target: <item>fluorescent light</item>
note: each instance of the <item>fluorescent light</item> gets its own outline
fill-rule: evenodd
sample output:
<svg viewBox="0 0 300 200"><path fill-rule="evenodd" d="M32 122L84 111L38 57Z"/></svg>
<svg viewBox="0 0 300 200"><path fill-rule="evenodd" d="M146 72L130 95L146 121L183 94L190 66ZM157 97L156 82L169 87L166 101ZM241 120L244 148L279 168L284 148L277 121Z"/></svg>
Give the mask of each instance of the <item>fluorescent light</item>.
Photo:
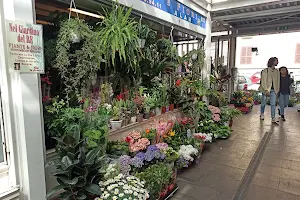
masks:
<svg viewBox="0 0 300 200"><path fill-rule="evenodd" d="M70 8L67 10L71 10L69 11L74 12L89 16L96 18L103 19L106 17L96 14L92 13L78 9L74 8Z"/></svg>

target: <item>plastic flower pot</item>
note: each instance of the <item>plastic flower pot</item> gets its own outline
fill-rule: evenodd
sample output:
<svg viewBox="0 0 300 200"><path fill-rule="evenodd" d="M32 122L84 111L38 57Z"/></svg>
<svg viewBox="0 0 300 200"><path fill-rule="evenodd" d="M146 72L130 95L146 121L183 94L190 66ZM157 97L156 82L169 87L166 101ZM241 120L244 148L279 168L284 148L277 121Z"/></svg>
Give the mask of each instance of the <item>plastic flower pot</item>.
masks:
<svg viewBox="0 0 300 200"><path fill-rule="evenodd" d="M122 122L123 120L116 121L112 120L110 120L110 125L111 123L112 130L117 130L121 128L122 124Z"/></svg>
<svg viewBox="0 0 300 200"><path fill-rule="evenodd" d="M150 117L150 112L145 112L144 115L144 119L149 119Z"/></svg>
<svg viewBox="0 0 300 200"><path fill-rule="evenodd" d="M161 115L162 113L162 108L158 107L156 107L155 110L156 115Z"/></svg>
<svg viewBox="0 0 300 200"><path fill-rule="evenodd" d="M147 40L143 39L138 39L138 43L140 48L144 48L145 44L145 41Z"/></svg>
<svg viewBox="0 0 300 200"><path fill-rule="evenodd" d="M137 122L142 122L143 120L143 114L138 114L137 117Z"/></svg>
<svg viewBox="0 0 300 200"><path fill-rule="evenodd" d="M170 104L169 109L171 111L175 110L174 109L174 104Z"/></svg>
<svg viewBox="0 0 300 200"><path fill-rule="evenodd" d="M137 119L137 116L132 116L131 119L131 123L136 123Z"/></svg>
<svg viewBox="0 0 300 200"><path fill-rule="evenodd" d="M161 113L162 111L162 114L166 113L166 106L163 106L162 109Z"/></svg>

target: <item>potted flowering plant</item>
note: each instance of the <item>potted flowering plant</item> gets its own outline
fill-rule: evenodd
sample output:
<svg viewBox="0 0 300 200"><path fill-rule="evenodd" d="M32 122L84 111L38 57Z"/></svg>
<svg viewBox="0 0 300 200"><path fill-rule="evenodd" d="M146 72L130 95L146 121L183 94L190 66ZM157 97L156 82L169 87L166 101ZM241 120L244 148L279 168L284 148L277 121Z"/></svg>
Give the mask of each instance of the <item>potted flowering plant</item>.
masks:
<svg viewBox="0 0 300 200"><path fill-rule="evenodd" d="M123 140L127 142L129 145L129 151L132 153L140 151L146 149L149 144L150 146L150 141L146 138L142 138L141 133L137 132L131 132L133 133L129 133Z"/></svg>
<svg viewBox="0 0 300 200"><path fill-rule="evenodd" d="M99 199L116 200L133 199L146 200L149 198L149 194L147 190L145 188L145 182L134 176L126 176L122 174L119 174L119 175L115 177L104 182L99 182L99 185L102 191L103 191L101 197L94 200L101 200Z"/></svg>
<svg viewBox="0 0 300 200"><path fill-rule="evenodd" d="M129 103L129 107L131 119L130 118L131 123L135 123L137 120L137 114L138 112L136 104L135 105L134 101L130 101Z"/></svg>

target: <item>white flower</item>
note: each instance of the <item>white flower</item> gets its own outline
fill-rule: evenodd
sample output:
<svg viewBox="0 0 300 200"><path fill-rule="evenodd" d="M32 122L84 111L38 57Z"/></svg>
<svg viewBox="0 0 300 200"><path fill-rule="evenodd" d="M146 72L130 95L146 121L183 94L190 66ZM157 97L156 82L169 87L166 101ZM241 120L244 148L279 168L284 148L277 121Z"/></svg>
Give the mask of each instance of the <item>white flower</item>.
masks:
<svg viewBox="0 0 300 200"><path fill-rule="evenodd" d="M119 197L123 197L124 195L124 193L120 193L119 196Z"/></svg>
<svg viewBox="0 0 300 200"><path fill-rule="evenodd" d="M129 190L129 194L133 194L133 191L131 190Z"/></svg>
<svg viewBox="0 0 300 200"><path fill-rule="evenodd" d="M136 192L133 193L134 196L138 196L138 193Z"/></svg>

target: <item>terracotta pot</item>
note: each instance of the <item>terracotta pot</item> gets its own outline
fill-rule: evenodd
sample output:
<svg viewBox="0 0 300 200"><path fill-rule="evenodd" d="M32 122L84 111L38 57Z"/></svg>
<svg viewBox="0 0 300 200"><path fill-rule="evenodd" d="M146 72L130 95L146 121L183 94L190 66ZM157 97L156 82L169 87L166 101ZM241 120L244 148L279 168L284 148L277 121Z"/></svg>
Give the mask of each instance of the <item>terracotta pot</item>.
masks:
<svg viewBox="0 0 300 200"><path fill-rule="evenodd" d="M137 117L137 122L142 122L143 120L143 114L138 114Z"/></svg>
<svg viewBox="0 0 300 200"><path fill-rule="evenodd" d="M166 113L166 107L164 105L162 108L162 114Z"/></svg>
<svg viewBox="0 0 300 200"><path fill-rule="evenodd" d="M174 104L170 104L169 109L171 111L175 110L174 109Z"/></svg>

